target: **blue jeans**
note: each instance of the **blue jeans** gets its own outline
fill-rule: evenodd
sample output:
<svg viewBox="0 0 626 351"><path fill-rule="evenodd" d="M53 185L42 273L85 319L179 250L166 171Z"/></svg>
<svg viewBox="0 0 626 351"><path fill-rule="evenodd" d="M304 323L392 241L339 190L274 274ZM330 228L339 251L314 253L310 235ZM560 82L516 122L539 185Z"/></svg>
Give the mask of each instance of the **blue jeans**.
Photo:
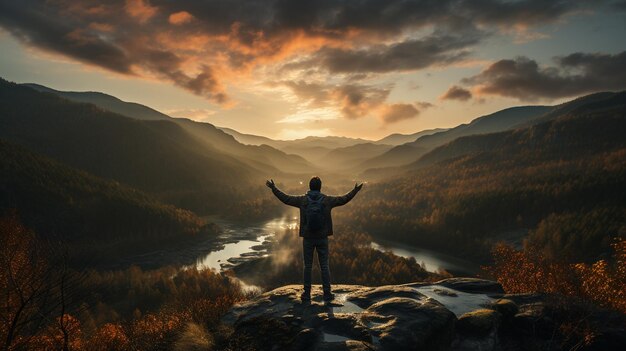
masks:
<svg viewBox="0 0 626 351"><path fill-rule="evenodd" d="M328 297L331 293L330 275L329 264L329 253L328 238L303 238L303 245L304 271L303 273L304 287L305 293L310 293L311 289L311 275L313 260L313 254L314 250L317 250L319 264L322 278L324 295Z"/></svg>

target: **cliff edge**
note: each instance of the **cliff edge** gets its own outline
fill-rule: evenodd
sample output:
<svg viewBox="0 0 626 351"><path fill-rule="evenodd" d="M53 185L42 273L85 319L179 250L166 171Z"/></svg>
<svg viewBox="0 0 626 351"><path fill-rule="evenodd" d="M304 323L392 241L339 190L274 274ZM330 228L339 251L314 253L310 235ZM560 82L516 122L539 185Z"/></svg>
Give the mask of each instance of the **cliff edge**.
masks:
<svg viewBox="0 0 626 351"><path fill-rule="evenodd" d="M549 341L553 328L551 322L544 312L543 297L535 294L505 295L501 285L493 281L470 278L452 278L433 283L416 283L375 287L352 285L335 285L333 291L337 298L330 304L323 304L321 286L313 286L311 303L300 302L301 285L289 285L262 294L244 303L234 306L223 319L224 323L233 327L235 334L245 335L243 343L254 349L330 350L488 350L524 348L524 338L530 336L534 339L544 337Z"/></svg>

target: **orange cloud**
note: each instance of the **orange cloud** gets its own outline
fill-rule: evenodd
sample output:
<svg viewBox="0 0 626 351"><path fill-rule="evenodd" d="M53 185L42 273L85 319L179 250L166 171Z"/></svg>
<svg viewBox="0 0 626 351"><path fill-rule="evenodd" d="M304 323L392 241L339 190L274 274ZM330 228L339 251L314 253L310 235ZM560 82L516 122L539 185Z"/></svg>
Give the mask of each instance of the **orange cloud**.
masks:
<svg viewBox="0 0 626 351"><path fill-rule="evenodd" d="M157 7L153 7L148 3L143 0L126 0L125 11L132 17L138 19L140 23L144 23L155 15L158 11Z"/></svg>
<svg viewBox="0 0 626 351"><path fill-rule="evenodd" d="M176 25L180 25L189 22L194 18L189 12L185 11L181 11L179 12L173 13L169 16L168 20L170 24Z"/></svg>
<svg viewBox="0 0 626 351"><path fill-rule="evenodd" d="M97 31L104 32L113 32L114 28L111 24L95 22L89 24L89 28L90 28Z"/></svg>

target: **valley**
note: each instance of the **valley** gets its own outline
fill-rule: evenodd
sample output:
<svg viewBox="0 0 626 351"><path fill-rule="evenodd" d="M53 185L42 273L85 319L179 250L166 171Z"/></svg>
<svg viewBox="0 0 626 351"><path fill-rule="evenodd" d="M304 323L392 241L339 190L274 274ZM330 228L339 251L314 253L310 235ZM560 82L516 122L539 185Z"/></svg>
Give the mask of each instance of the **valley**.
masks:
<svg viewBox="0 0 626 351"><path fill-rule="evenodd" d="M364 1L240 0L8 0L0 4L0 351L403 351L622 351L626 338L626 0L572 1L504 0L368 0Z"/></svg>
<svg viewBox="0 0 626 351"><path fill-rule="evenodd" d="M0 85L0 208L5 216L0 219L7 250L37 250L42 245L65 255L44 255L52 267L66 267L75 291L70 304L90 307L79 319L93 332L122 320L142 321L170 305L180 314L189 300L209 304L202 321L223 315L229 306L250 296L300 282L302 273L302 243L297 232L298 212L279 203L263 183L272 178L281 189L290 194L304 194L311 174L324 178L323 193L343 195L357 183L366 182L364 189L350 204L334 210L335 234L330 240L332 282L369 286L438 281L443 278L493 275L502 279L521 272L514 269L498 270L510 263L500 256L540 254L541 259L582 268L612 254L615 240L622 239L626 222L626 92L593 94L556 106L526 106L502 110L450 129L433 129L405 135L396 134L377 140L340 137L310 137L294 140L275 140L187 119L171 117L143 105L128 103L102 93L62 92L36 85L19 85L4 81ZM443 297L425 286L419 292L458 307L457 302L475 304L456 297ZM27 233L26 247L17 247L16 233ZM314 264L313 284L319 283L319 268ZM355 308L345 301L338 310ZM104 293L89 296L94 289Z"/></svg>
<svg viewBox="0 0 626 351"><path fill-rule="evenodd" d="M112 180L145 193L156 200L203 216L218 215L232 223L272 220L283 210L262 185L265 179L276 178L287 192L301 193L308 178L313 173L330 180L324 185L327 193L340 193L357 181L368 181L368 189L361 199L348 207L339 219L342 223L364 231L381 243L388 242L434 249L482 263L488 262L489 247L499 240L501 232L531 232L530 239L539 237L533 229L549 216L572 213L583 207L623 219L621 192L613 190L624 187L619 175L623 170L619 156L624 147L622 114L626 104L623 93L597 93L555 106L528 106L505 109L451 129L434 129L406 135L395 134L377 141L339 137L309 137L297 140L274 140L190 120L170 117L146 106L125 102L109 95L92 92L62 92L35 84L16 85L3 81L1 138L102 178ZM570 179L577 188L576 192L535 193L537 186L557 188ZM607 249L607 240L591 251L597 255ZM445 245L451 232L458 240L453 247ZM604 233L604 238L616 235L619 225ZM46 135L36 132L32 125L46 126ZM480 219L497 212L497 222ZM381 189L396 189L394 199ZM568 206L564 207L550 205L551 200ZM463 209L464 203L472 203L472 209ZM597 179L605 179L608 183L595 184ZM524 238L515 237L518 247ZM36 106L25 101L38 101Z"/></svg>

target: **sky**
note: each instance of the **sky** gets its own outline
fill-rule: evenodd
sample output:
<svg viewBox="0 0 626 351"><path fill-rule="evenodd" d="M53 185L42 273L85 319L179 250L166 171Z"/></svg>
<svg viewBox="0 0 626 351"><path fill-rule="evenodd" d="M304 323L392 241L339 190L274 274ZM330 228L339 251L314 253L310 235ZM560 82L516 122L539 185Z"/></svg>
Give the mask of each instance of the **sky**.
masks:
<svg viewBox="0 0 626 351"><path fill-rule="evenodd" d="M34 82L59 90L106 92L123 100L144 104L175 117L185 117L248 133L283 139L331 135L377 139L392 133L411 133L430 128L451 127L511 106L545 104L556 104L596 91L626 90L626 0L416 0L113 0L107 1L51 0L0 0L0 77L17 83Z"/></svg>

